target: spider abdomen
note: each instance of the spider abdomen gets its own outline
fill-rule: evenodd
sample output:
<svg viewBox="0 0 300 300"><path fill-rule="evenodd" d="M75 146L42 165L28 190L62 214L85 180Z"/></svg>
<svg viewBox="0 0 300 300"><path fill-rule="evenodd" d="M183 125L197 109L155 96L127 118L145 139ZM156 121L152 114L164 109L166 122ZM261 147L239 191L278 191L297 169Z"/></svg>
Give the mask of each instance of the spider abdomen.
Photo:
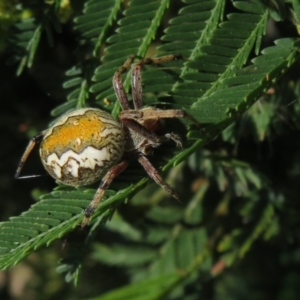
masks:
<svg viewBox="0 0 300 300"><path fill-rule="evenodd" d="M74 111L63 116L50 128L46 132L40 146L40 154L43 165L49 174L55 179L64 184L74 186L78 186L90 184L101 179L111 167L118 163L123 154L125 139L122 125L109 114L101 110L92 108L82 108Z"/></svg>

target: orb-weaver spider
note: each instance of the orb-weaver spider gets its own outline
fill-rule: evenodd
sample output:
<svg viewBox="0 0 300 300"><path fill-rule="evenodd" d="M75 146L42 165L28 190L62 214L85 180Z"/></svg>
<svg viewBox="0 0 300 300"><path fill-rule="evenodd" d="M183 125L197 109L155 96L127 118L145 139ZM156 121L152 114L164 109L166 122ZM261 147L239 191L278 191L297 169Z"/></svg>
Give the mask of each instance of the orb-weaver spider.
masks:
<svg viewBox="0 0 300 300"><path fill-rule="evenodd" d="M86 225L102 198L105 192L115 177L128 167L128 158L134 156L153 180L175 198L179 198L175 190L163 180L146 156L162 143L168 140L173 140L177 146L181 146L181 141L178 135L171 133L161 135L155 134L161 118L187 118L198 125L197 121L183 110L177 109L162 110L151 107L143 108L142 95L141 69L146 63L155 65L173 60L181 59L181 55L170 55L156 58L145 58L134 64L132 68L132 79L131 86L134 109L130 108L129 102L123 86L121 75L129 69L133 62L135 56L129 57L124 64L115 73L113 79L113 86L122 110L119 115L119 120L115 120L110 114L99 109L91 108L84 108L73 111L63 116L52 126L31 139L22 157L16 172L17 179L25 162L35 145L40 141L40 156L43 164L48 173L56 180L66 185L77 186L87 185L100 180L99 186L91 203L84 211L85 216L82 222L82 227Z"/></svg>

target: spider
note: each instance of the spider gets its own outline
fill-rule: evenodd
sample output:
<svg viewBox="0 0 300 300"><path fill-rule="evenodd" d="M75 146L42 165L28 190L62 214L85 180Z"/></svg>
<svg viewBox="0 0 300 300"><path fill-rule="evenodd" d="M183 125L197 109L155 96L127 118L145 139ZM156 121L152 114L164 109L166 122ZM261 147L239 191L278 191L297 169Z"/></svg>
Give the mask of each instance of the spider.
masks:
<svg viewBox="0 0 300 300"><path fill-rule="evenodd" d="M130 108L129 102L123 86L121 75L127 71L133 63L135 55L128 58L124 64L115 73L113 77L113 86L122 110L119 115L119 120L115 119L108 113L96 108L81 108L64 115L51 127L43 131L31 139L19 163L15 177L19 178L22 167L36 144L40 142L40 154L41 160L47 172L57 181L70 186L78 186L87 185L100 180L99 186L90 204L84 211L84 216L81 226L83 227L88 224L90 218L100 202L106 190L114 179L118 175L128 167L130 157L135 157L151 178L174 198L179 199L178 195L174 189L163 180L159 173L150 162L147 157L154 149L166 141L171 140L181 147L181 141L178 135L170 132L160 136L156 132L159 124L163 118L188 118L197 125L197 121L183 110L177 109L160 110L153 107L143 108L142 94L141 70L143 65L155 65L174 60L181 59L181 55L169 55L156 58L144 58L133 65L131 76L132 80L131 85L134 109Z"/></svg>

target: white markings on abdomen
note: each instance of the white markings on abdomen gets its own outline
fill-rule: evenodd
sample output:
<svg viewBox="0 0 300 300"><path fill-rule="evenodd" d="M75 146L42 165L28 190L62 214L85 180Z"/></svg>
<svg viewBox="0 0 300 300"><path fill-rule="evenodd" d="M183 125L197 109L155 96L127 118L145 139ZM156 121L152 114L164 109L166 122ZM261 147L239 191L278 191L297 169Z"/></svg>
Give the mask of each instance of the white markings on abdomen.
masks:
<svg viewBox="0 0 300 300"><path fill-rule="evenodd" d="M95 170L96 166L103 166L105 161L109 161L112 159L112 155L111 155L108 150L106 146L101 149L96 149L93 147L89 146L80 153L77 153L72 150L69 150L62 154L60 158L58 157L56 153L53 153L47 157L45 164L51 167L57 178L62 178L62 169L67 163L67 169L73 177L79 177L79 168L83 168Z"/></svg>

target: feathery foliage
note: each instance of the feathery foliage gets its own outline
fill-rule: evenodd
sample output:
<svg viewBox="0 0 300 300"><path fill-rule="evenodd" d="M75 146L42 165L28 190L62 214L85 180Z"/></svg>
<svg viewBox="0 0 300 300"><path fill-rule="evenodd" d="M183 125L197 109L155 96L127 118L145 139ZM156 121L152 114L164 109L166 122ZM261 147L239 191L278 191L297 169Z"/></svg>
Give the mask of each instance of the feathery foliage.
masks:
<svg viewBox="0 0 300 300"><path fill-rule="evenodd" d="M171 144L162 145L150 158L151 162L164 173L177 165L169 174L169 179L183 197L182 203L175 203L167 198L160 189L154 190L141 167L136 162L113 182L92 219L85 241L61 262L57 272L66 273L66 279L78 284L84 260L88 257L104 265L121 268L126 275L128 286L106 293L100 299L197 299L205 282L222 273L225 268L238 265L255 246L257 242L266 242L281 234L278 210L282 212L286 194L270 184L272 175L265 170L253 167L254 158L237 154L236 146L242 136L252 135L257 143L264 142L274 127L279 128L276 112L281 106L282 97L279 80L285 73L291 72L293 64L299 60L299 40L286 33L271 43L264 40L270 22L291 20L299 31L299 4L295 1L267 6L266 1L186 0L181 1L159 0L144 1L86 0L82 9L77 9L66 21L76 34L73 64L65 72L66 80L62 85L68 92L65 101L52 110L52 116L57 117L68 111L87 106L98 107L118 117L120 107L112 87L112 75L132 53L142 58L148 55L182 54L185 59L158 66L144 66L143 71L143 100L145 105L154 105L160 108L183 108L204 126L199 130L185 120L171 120L166 123L166 130L171 127L183 137L183 149L177 149ZM75 188L60 186L44 196L27 211L0 224L0 269L6 269L18 263L31 253L77 229L83 217L82 211L93 198L96 186ZM9 47L14 53L10 60L18 62L17 75L34 65L45 37L51 47L65 30L62 15L66 8L63 0L39 2L29 7L11 31ZM298 124L299 104L295 104L291 113L294 124ZM130 72L123 75L125 89L130 94ZM300 87L299 83L287 88L295 98ZM98 241L99 228L112 238ZM296 168L294 174L300 173Z"/></svg>

